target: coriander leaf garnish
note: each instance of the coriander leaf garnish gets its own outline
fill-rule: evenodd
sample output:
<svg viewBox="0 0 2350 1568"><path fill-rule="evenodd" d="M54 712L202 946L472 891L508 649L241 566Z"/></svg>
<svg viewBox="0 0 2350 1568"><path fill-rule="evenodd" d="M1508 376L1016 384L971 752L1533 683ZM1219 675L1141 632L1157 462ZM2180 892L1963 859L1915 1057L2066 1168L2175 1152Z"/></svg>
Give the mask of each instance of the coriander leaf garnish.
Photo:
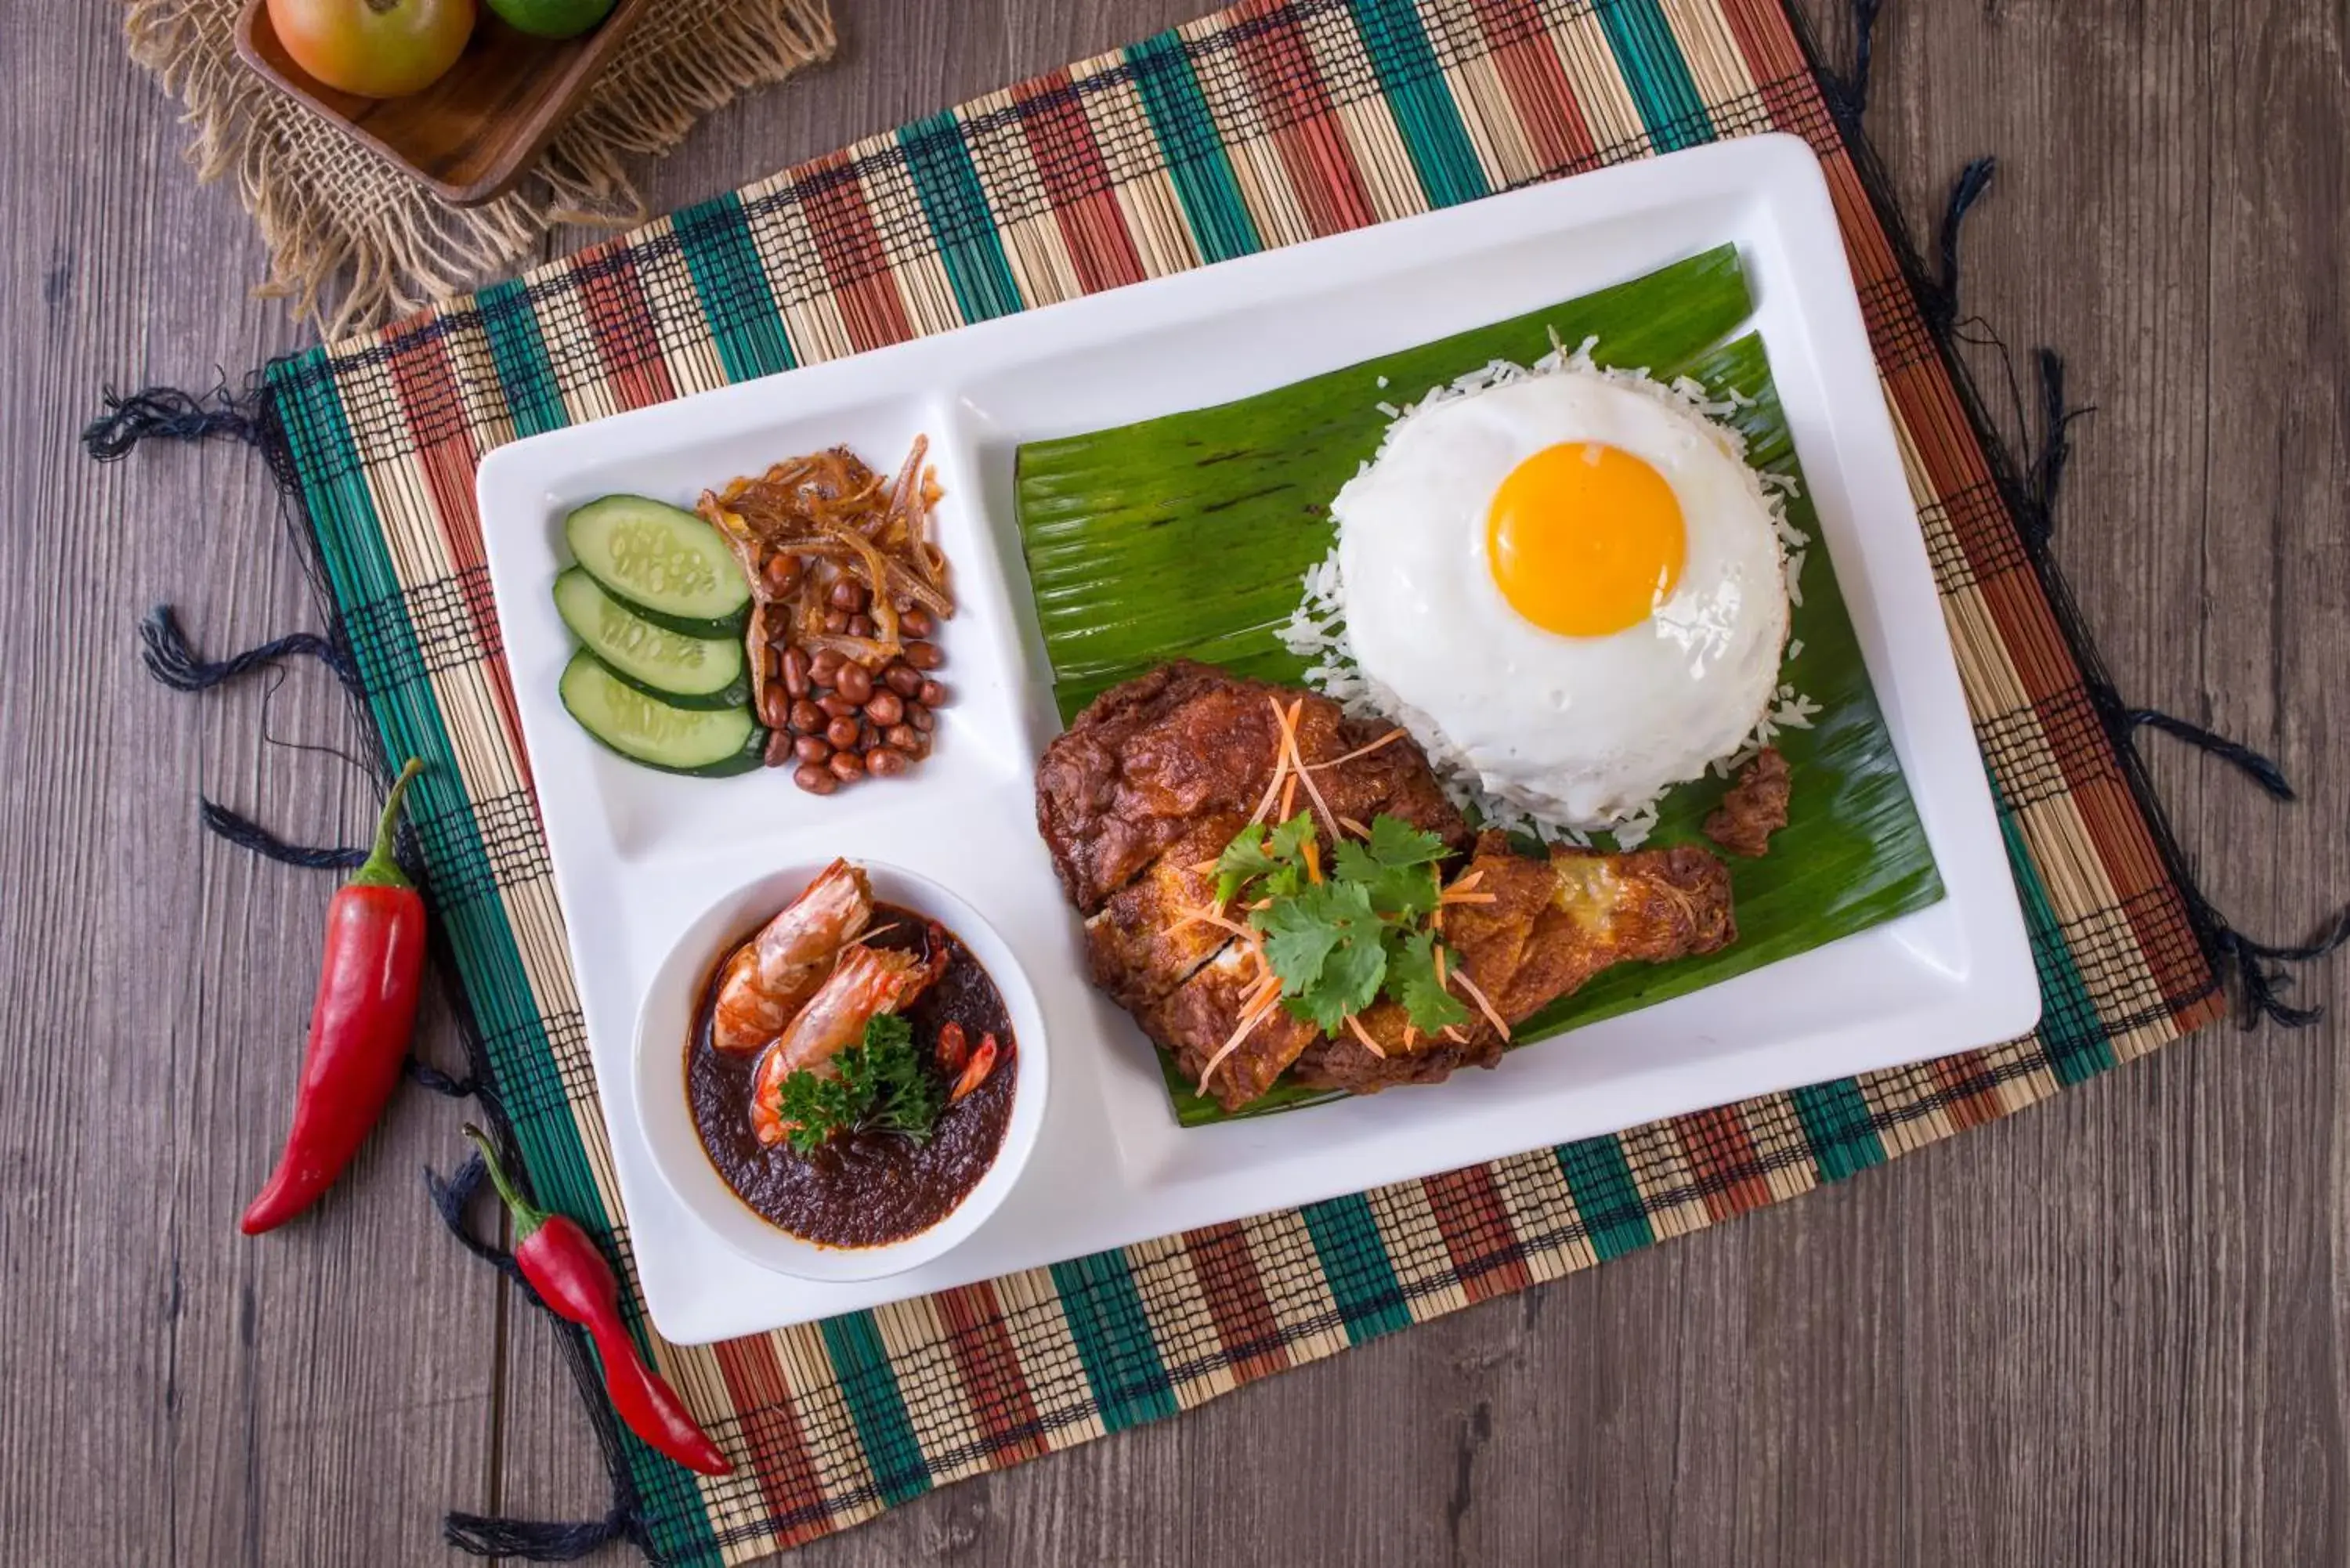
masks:
<svg viewBox="0 0 2350 1568"><path fill-rule="evenodd" d="M843 1048L831 1058L827 1075L804 1068L788 1075L781 1084L777 1107L795 1151L806 1155L840 1132L886 1132L923 1143L933 1130L944 1096L914 1047L910 1023L899 1014L881 1013L868 1020L860 1043Z"/></svg>
<svg viewBox="0 0 2350 1568"><path fill-rule="evenodd" d="M1376 817L1363 838L1340 838L1331 857L1327 879L1321 875L1315 815L1308 810L1269 830L1253 825L1235 837L1217 862L1219 907L1239 898L1258 937L1265 966L1279 981L1286 1011L1332 1035L1384 995L1402 1007L1413 1027L1430 1034L1468 1020L1470 1012L1439 977L1440 961L1449 970L1457 961L1448 952L1440 960L1437 934L1428 924L1443 898L1441 862L1449 852L1441 837L1385 815Z"/></svg>
<svg viewBox="0 0 2350 1568"><path fill-rule="evenodd" d="M1388 958L1388 988L1405 1010L1411 1025L1427 1034L1466 1021L1469 1010L1439 981L1435 967L1436 938L1434 931L1423 929L1404 937L1391 949Z"/></svg>

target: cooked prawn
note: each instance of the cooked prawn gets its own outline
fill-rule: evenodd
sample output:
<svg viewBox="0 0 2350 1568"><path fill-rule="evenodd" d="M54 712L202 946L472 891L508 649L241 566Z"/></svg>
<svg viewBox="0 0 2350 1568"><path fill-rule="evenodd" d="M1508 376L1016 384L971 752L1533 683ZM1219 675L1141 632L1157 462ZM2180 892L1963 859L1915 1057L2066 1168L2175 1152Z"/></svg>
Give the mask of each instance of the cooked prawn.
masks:
<svg viewBox="0 0 2350 1568"><path fill-rule="evenodd" d="M862 1038L866 1024L875 1015L899 1012L917 999L944 971L950 952L942 928L931 926L923 954L852 945L843 951L829 975L762 1058L754 1084L749 1119L761 1144L780 1143L791 1130L779 1109L782 1084L795 1072L805 1070L829 1076L836 1054Z"/></svg>
<svg viewBox="0 0 2350 1568"><path fill-rule="evenodd" d="M837 859L795 900L731 957L724 967L712 1011L712 1043L718 1050L745 1054L776 1038L823 983L836 954L863 931L873 916L870 885L864 869Z"/></svg>

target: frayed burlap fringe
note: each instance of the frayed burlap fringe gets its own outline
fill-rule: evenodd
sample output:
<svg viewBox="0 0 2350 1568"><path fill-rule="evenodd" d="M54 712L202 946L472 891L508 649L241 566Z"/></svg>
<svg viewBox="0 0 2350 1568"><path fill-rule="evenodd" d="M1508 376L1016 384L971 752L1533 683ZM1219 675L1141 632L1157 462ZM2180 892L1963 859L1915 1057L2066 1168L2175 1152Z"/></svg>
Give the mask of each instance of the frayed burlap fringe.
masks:
<svg viewBox="0 0 2350 1568"><path fill-rule="evenodd" d="M239 0L129 0L125 26L132 57L182 101L196 137L188 155L203 181L232 174L270 253L270 273L257 293L294 298L296 314L314 319L328 340L370 327L535 261L540 237L558 223L626 228L647 217L622 161L671 151L697 119L748 88L775 82L829 55L835 44L827 0L667 0L638 25L582 107L543 152L536 167L514 192L476 208L453 208L272 88L237 58L233 42Z"/></svg>

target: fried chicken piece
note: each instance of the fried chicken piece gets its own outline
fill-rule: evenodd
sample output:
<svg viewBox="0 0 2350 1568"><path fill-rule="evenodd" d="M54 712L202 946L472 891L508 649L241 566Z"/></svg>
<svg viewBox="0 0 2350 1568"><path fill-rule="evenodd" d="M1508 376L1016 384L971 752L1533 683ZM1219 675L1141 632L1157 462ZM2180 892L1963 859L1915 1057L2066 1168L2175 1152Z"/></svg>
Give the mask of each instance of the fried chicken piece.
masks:
<svg viewBox="0 0 2350 1568"><path fill-rule="evenodd" d="M1735 939L1728 869L1717 857L1691 846L1615 855L1557 846L1546 860L1518 855L1501 833L1481 835L1475 857L1449 886L1493 895L1492 901L1449 905L1443 938L1468 980L1503 1021L1513 1025L1617 963L1636 960L1659 961L1716 950ZM1459 1037L1415 1035L1398 1005L1382 1000L1357 1019L1385 1055L1377 1054L1350 1032L1317 1043L1295 1064L1298 1082L1362 1094L1398 1085L1438 1082L1459 1066L1496 1064L1504 1042L1482 1007L1454 1029ZM1456 981L1453 992L1471 1000Z"/></svg>
<svg viewBox="0 0 2350 1568"><path fill-rule="evenodd" d="M1243 945L1234 941L1171 992L1156 1002L1133 1010L1145 1033L1174 1056L1180 1073L1194 1085L1239 1027L1246 1002L1261 979L1258 970ZM1313 1025L1294 1017L1276 1001L1234 1049L1217 1064L1206 1091L1227 1111L1236 1110L1263 1095L1319 1034Z"/></svg>
<svg viewBox="0 0 2350 1568"><path fill-rule="evenodd" d="M1037 820L1065 891L1080 913L1090 917L1204 816L1235 814L1243 821L1255 811L1273 774L1281 733L1275 710L1299 704L1298 749L1307 765L1325 764L1380 740L1392 729L1347 719L1335 702L1318 695L1235 677L1209 666L1180 659L1102 693L1047 747L1037 774ZM1366 823L1381 812L1438 834L1457 849L1468 842L1467 825L1439 788L1418 745L1399 735L1373 752L1313 775L1331 815ZM1335 839L1340 826L1317 813L1326 842Z"/></svg>
<svg viewBox="0 0 2350 1568"><path fill-rule="evenodd" d="M1771 836L1787 824L1791 782L1787 763L1774 748L1765 747L1742 770L1718 808L1707 816L1701 827L1706 837L1728 852L1749 857L1759 857L1767 851Z"/></svg>
<svg viewBox="0 0 2350 1568"><path fill-rule="evenodd" d="M1186 919L1189 912L1213 905L1216 885L1215 861L1246 821L1233 812L1203 817L1172 843L1146 871L1113 894L1085 924L1089 971L1094 983L1131 1012L1152 1007L1217 955L1234 937L1225 926L1209 920Z"/></svg>

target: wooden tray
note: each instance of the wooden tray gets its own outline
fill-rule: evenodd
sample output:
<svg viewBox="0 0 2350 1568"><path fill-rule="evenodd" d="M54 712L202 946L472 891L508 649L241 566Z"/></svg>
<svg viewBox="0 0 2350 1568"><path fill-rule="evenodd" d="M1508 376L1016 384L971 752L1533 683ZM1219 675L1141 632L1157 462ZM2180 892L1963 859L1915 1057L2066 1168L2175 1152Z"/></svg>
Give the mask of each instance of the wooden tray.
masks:
<svg viewBox="0 0 2350 1568"><path fill-rule="evenodd" d="M265 0L247 0L234 36L237 53L252 68L364 146L409 172L453 205L485 203L510 191L571 112L628 33L652 8L652 0L620 0L600 26L583 36L562 41L519 34L483 6L474 34L455 66L431 87L408 98L377 100L342 92L319 82L296 64L274 31Z"/></svg>

